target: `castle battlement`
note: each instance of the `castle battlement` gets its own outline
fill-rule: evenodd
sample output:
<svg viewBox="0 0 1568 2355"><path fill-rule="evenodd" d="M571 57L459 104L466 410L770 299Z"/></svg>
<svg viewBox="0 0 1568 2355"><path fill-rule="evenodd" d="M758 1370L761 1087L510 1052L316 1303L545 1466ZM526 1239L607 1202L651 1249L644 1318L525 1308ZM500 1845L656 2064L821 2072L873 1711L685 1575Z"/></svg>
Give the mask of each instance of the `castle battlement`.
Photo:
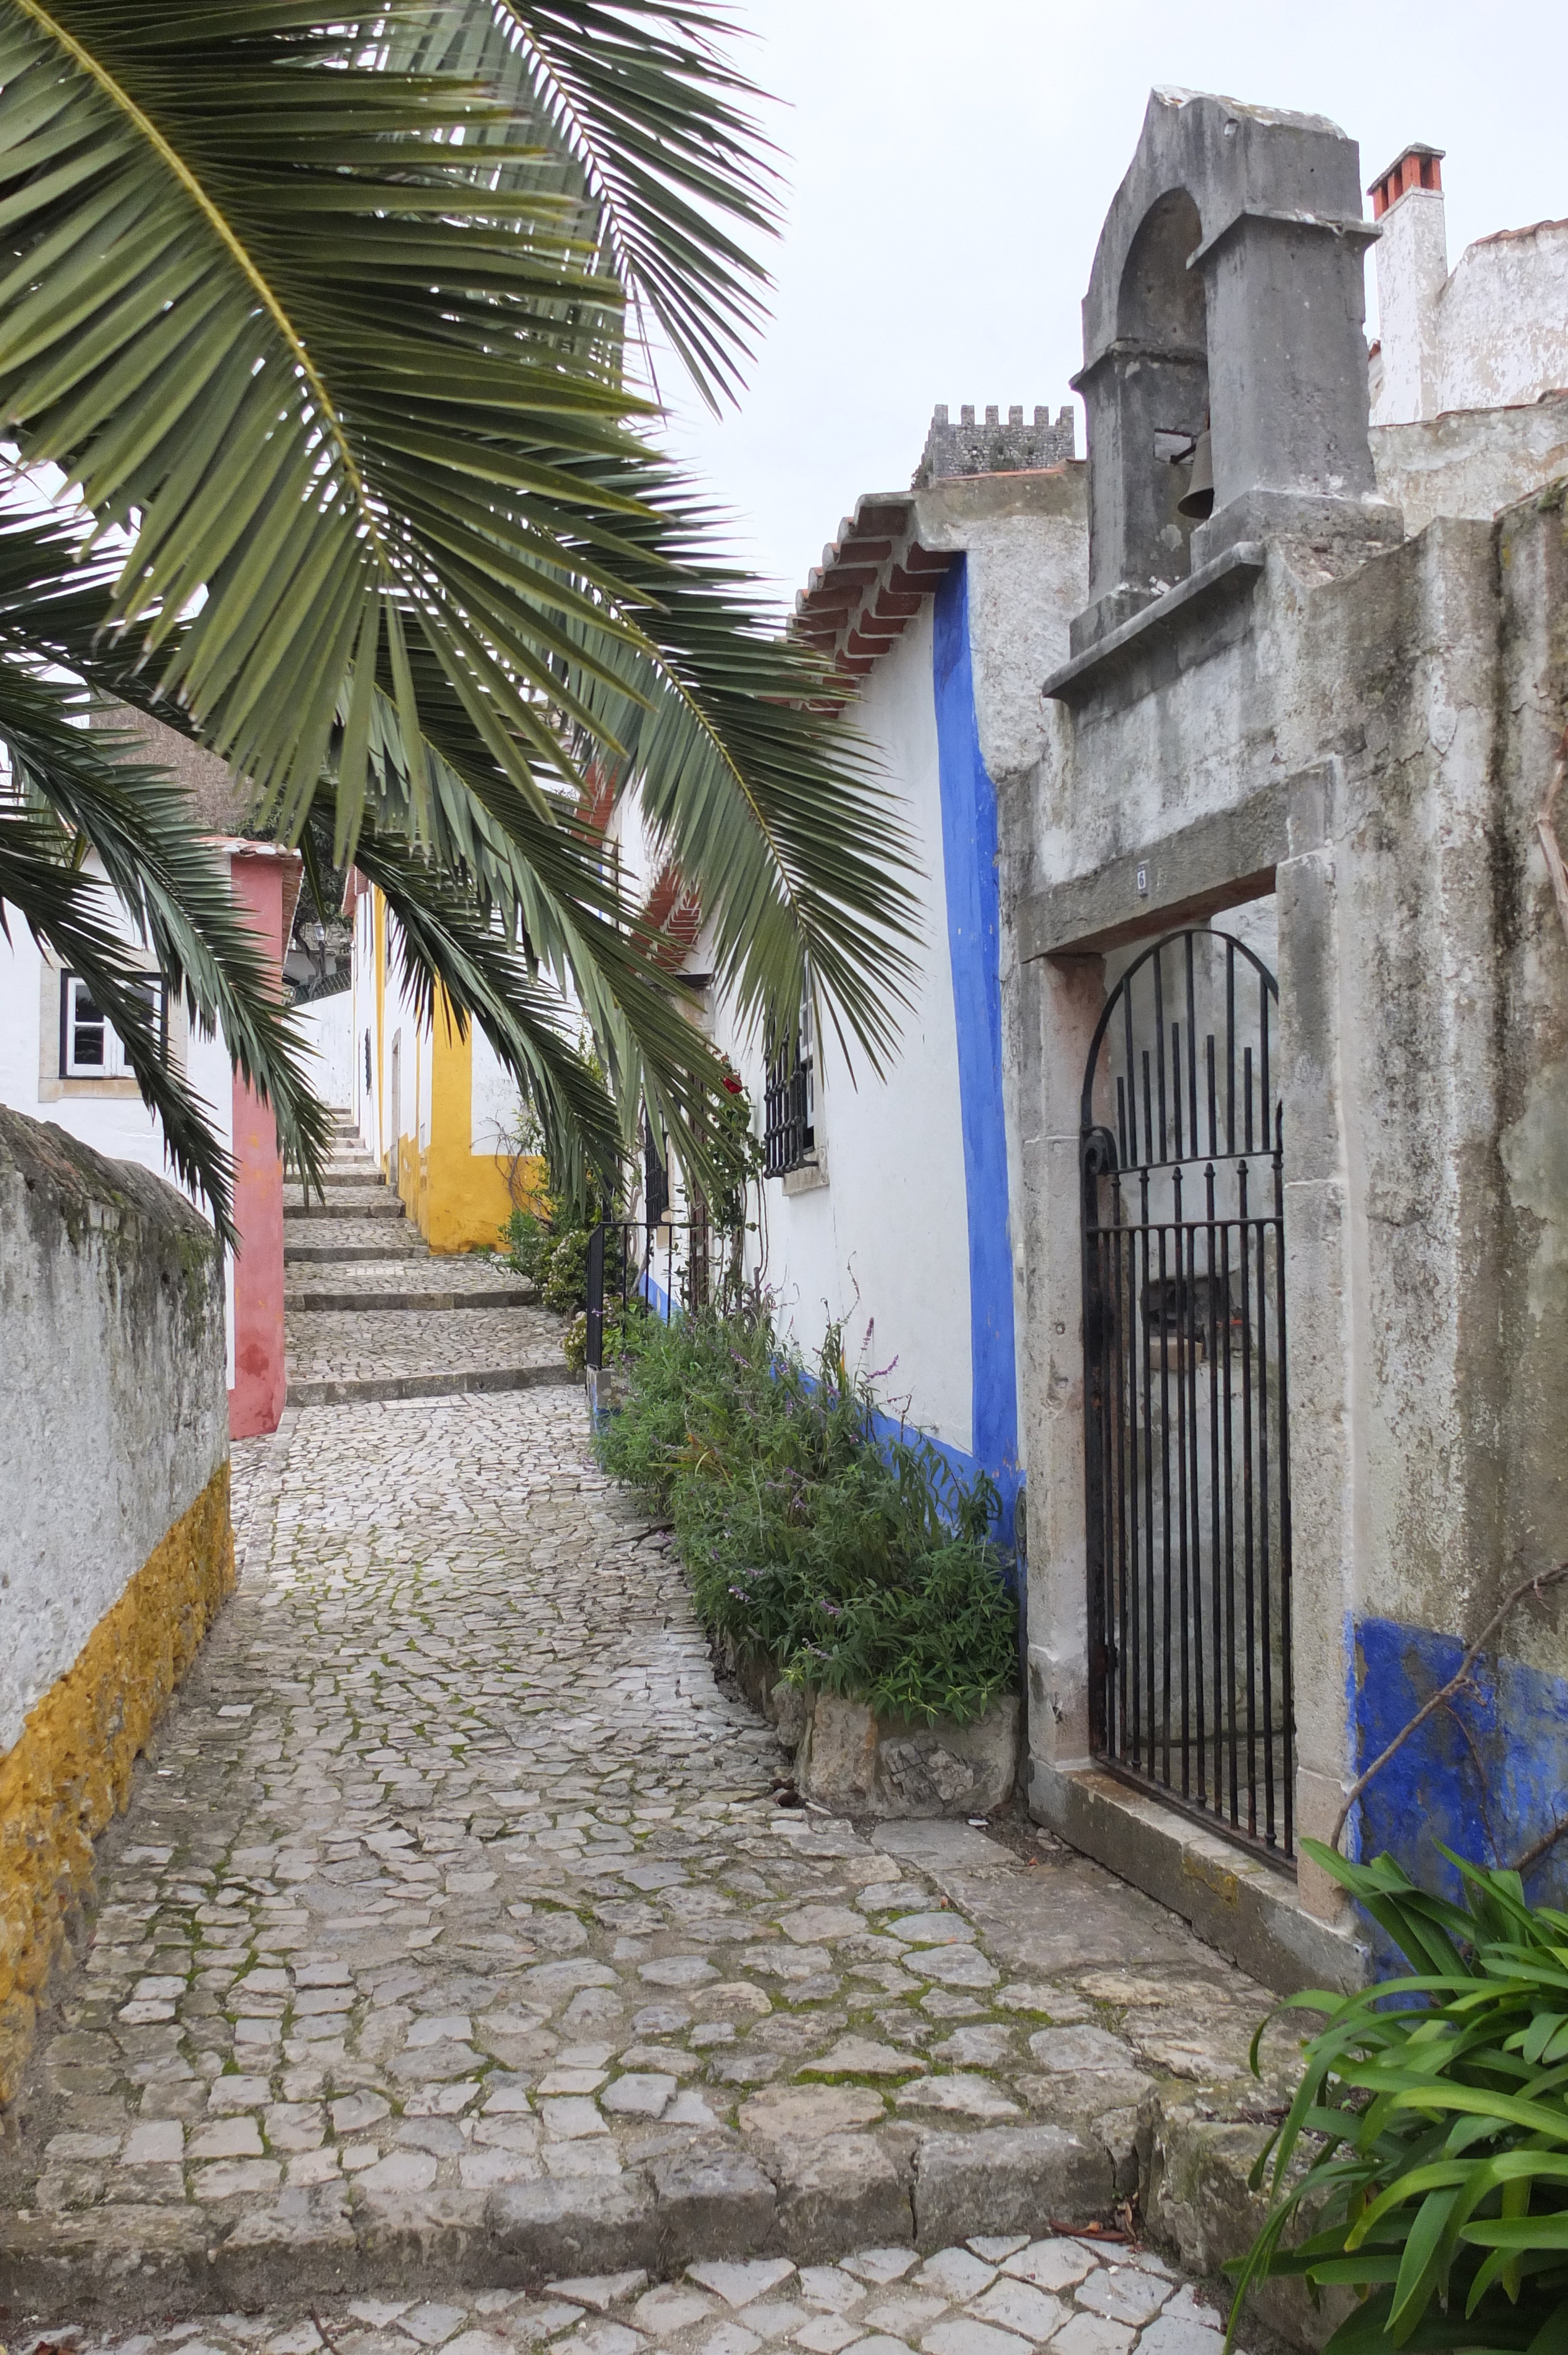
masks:
<svg viewBox="0 0 1568 2355"><path fill-rule="evenodd" d="M958 423L952 423L948 404L936 406L922 458L914 476L912 487L921 490L945 479L1056 467L1074 459L1075 418L1072 404L1063 405L1054 424L1047 407L1035 406L1032 423L1026 425L1022 405L1010 407L1004 425L996 404L985 408L983 423L977 424L974 405L961 405Z"/></svg>

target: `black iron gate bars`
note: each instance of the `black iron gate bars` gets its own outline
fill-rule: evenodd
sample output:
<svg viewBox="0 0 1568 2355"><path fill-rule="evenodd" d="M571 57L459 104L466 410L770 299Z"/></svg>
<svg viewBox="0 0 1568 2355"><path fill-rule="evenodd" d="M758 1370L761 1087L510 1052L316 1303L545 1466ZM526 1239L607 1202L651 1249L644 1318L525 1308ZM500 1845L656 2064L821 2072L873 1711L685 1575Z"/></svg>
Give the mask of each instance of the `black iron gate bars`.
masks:
<svg viewBox="0 0 1568 2355"><path fill-rule="evenodd" d="M1226 934L1190 929L1158 942L1129 966L1106 1005L1085 1070L1081 1146L1091 1748L1107 1766L1284 1864L1294 1857L1294 1751L1284 1241L1283 1115L1275 1091L1277 988L1273 975L1246 944Z"/></svg>

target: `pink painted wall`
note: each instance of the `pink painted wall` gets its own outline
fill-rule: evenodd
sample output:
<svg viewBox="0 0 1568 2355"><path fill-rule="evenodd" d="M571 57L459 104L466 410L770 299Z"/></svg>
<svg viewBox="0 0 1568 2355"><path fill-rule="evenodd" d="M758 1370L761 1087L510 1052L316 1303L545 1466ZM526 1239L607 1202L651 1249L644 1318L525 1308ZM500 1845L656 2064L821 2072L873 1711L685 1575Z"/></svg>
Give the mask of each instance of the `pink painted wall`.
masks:
<svg viewBox="0 0 1568 2355"><path fill-rule="evenodd" d="M283 1171L272 1114L236 1073L233 1082L234 1213L241 1241L234 1261L235 1385L228 1397L231 1438L271 1433L279 1425L286 1396L283 1272ZM286 929L298 891L299 858L260 844L254 847L230 845L233 892L260 936L280 985Z"/></svg>

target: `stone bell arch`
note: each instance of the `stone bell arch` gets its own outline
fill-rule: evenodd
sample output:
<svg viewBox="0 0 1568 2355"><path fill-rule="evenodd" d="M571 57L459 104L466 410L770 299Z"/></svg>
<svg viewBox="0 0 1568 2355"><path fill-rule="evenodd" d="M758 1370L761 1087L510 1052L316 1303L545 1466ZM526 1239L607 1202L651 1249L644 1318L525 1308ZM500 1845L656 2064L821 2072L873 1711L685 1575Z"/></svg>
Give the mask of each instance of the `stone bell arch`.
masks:
<svg viewBox="0 0 1568 2355"><path fill-rule="evenodd" d="M1362 248L1380 232L1361 218L1358 147L1329 120L1241 104L1221 97L1160 89L1151 94L1136 155L1108 210L1083 308L1085 364L1074 383L1086 399L1090 466L1090 604L1073 624L1073 655L1083 654L1158 597L1241 543L1284 536L1317 542L1397 540L1401 517L1377 493L1369 442ZM1180 512L1191 471L1180 462L1207 424L1214 495L1207 520Z"/></svg>

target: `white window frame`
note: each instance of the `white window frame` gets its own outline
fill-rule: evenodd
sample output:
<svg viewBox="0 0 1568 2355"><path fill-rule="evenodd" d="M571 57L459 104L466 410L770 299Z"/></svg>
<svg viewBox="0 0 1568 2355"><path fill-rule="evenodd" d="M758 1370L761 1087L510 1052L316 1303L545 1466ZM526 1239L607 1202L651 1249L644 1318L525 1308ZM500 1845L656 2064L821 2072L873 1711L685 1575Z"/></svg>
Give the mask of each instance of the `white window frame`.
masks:
<svg viewBox="0 0 1568 2355"><path fill-rule="evenodd" d="M76 1081L110 1081L132 1076L121 1039L107 1017L92 1005L89 985L80 975L66 969L61 975L59 1078ZM168 1050L168 1004L166 986L160 975L150 974L127 976L128 986L145 990L153 1001L159 1026L161 1057L166 1060ZM101 1035L102 1059L96 1061L78 1057L78 1032L97 1030ZM79 992L90 1009L90 1018L83 1022L79 1011Z"/></svg>

